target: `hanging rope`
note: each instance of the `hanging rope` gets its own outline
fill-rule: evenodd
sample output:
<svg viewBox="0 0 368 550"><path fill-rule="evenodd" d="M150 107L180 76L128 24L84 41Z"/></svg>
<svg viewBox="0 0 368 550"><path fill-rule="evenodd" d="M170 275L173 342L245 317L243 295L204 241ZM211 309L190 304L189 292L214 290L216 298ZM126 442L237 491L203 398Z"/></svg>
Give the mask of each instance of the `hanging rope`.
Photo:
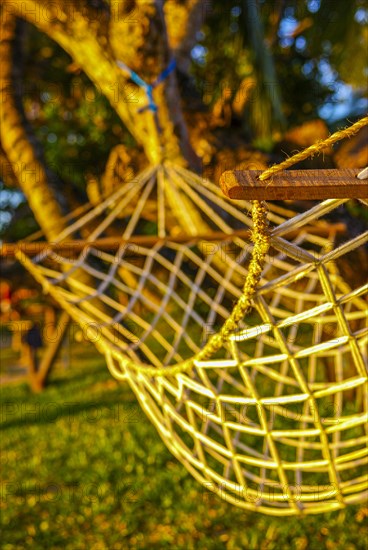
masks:
<svg viewBox="0 0 368 550"><path fill-rule="evenodd" d="M334 144L335 143L345 138L351 137L357 133L361 129L368 124L368 117L364 117L351 126L341 130L337 131L326 139L319 141L282 162L273 166L262 173L259 177L259 181L264 181L270 178L275 174L292 166L299 162L311 157Z"/></svg>

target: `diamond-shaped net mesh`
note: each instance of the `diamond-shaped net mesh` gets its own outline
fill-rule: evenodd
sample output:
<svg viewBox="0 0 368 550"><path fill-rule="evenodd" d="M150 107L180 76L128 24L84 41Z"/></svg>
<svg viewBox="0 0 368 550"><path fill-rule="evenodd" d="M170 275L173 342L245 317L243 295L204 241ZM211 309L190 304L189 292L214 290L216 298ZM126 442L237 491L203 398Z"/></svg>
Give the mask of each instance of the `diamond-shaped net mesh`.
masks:
<svg viewBox="0 0 368 550"><path fill-rule="evenodd" d="M222 346L205 357L196 355L221 328L240 296L249 268L253 245L246 230L252 228L251 203L226 200L216 186L184 169L167 163L138 176L96 207L91 207L59 236L60 242L82 237L87 243L121 233L122 241L117 251L103 251L92 244L76 256L44 250L32 261L23 254L17 256L51 295L91 334L98 349L104 353L113 376L128 381L142 407L173 454L203 486L204 499L212 492L240 507L277 515L331 511L367 497L367 375L366 278L365 267L367 232L347 230L336 235L334 222L343 220L348 203L344 200L327 200L299 213L284 206L269 205L270 246L252 309L224 341Z"/></svg>

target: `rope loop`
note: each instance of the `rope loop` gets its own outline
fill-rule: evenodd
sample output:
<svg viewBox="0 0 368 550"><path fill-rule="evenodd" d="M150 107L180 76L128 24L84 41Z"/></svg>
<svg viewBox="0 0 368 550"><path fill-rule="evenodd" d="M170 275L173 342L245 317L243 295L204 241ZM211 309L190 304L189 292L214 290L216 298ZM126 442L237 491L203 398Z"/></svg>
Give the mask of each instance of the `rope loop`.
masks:
<svg viewBox="0 0 368 550"><path fill-rule="evenodd" d="M169 64L160 74L155 80L154 82L150 84L145 81L136 73L121 61L119 59L116 64L123 70L128 73L131 80L142 89L146 94L148 100L148 104L142 108L138 109L138 113L142 113L149 110L157 114L158 108L153 98L153 92L156 87L160 84L173 72L176 67L176 60L172 59Z"/></svg>

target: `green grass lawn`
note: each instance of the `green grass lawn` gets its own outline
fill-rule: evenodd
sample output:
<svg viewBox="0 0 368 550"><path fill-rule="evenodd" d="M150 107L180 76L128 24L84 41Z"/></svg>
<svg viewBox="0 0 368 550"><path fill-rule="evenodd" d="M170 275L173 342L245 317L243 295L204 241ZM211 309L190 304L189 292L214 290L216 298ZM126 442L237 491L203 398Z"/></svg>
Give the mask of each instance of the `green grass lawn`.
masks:
<svg viewBox="0 0 368 550"><path fill-rule="evenodd" d="M2 475L1 514L1 550L42 549L87 550L150 549L243 549L248 550L317 549L366 550L368 537L366 522L368 507L354 506L340 512L302 518L274 518L240 510L204 492L202 488L170 454L149 422L137 406L135 398L128 386L117 382L110 376L103 360L89 344L73 349L69 370L56 369L49 386L41 395L32 395L25 384L13 384L2 387L2 427L1 450Z"/></svg>

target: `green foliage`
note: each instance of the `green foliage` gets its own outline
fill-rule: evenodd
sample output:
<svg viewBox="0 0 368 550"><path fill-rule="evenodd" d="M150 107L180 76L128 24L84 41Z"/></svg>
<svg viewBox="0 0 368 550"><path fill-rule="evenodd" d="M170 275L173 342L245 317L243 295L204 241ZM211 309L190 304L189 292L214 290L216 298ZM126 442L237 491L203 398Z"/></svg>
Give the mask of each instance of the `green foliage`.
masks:
<svg viewBox="0 0 368 550"><path fill-rule="evenodd" d="M101 359L88 344L72 349L73 368L67 371L56 371L47 390L39 396L31 395L25 383L8 386L2 389L2 461L3 471L1 513L3 550L35 549L66 550L173 549L198 550L236 549L259 550L365 550L367 529L363 522L368 508L353 506L340 512L302 518L274 518L239 510L207 493L172 456L161 441L154 428L139 408L133 394L126 385L117 383L111 377Z"/></svg>
<svg viewBox="0 0 368 550"><path fill-rule="evenodd" d="M365 55L368 45L368 31L366 25L368 18L367 4L362 0L347 1L343 0L321 0L319 9L313 13L306 7L312 2L299 2L297 9L300 19L307 16L311 21L311 26L305 30L305 36L310 57L318 59L322 58L327 59L331 66L337 73L341 80L355 87L361 88L366 86L367 72L367 60Z"/></svg>
<svg viewBox="0 0 368 550"><path fill-rule="evenodd" d="M225 3L220 0L213 0L213 5L199 41L203 53L193 65L193 72L200 90L204 92L205 103L211 106L219 99L224 88L231 89L226 98L233 99L244 78L248 77L257 83L255 90L245 105L244 118L246 133L251 129L255 147L269 149L283 125L285 116L288 126L295 126L318 116L319 108L343 83L350 84L365 94L367 69L365 52L368 44L367 28L363 25L367 18L367 12L363 1L297 0L274 2L250 2L235 0Z"/></svg>

